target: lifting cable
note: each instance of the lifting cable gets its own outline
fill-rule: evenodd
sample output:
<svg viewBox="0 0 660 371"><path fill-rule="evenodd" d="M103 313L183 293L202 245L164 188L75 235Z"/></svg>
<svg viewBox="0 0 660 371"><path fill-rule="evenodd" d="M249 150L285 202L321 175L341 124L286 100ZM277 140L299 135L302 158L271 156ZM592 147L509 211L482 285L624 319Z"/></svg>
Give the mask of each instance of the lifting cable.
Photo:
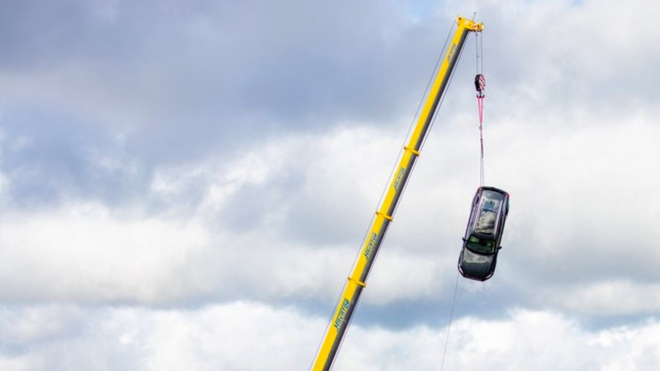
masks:
<svg viewBox="0 0 660 371"><path fill-rule="evenodd" d="M485 92L485 78L483 74L483 46L481 34L480 32L475 32L476 40L476 74L474 82L477 93L476 97L477 97L479 116L480 147L480 186L484 186L485 182L484 167L484 156L483 133L483 101L485 97L484 90Z"/></svg>

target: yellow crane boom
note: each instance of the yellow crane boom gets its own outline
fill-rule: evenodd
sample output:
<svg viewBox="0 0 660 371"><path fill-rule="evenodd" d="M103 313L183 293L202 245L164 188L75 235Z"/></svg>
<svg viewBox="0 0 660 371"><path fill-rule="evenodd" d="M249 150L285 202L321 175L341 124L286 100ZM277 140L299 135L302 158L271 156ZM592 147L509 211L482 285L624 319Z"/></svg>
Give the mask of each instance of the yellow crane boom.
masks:
<svg viewBox="0 0 660 371"><path fill-rule="evenodd" d="M358 257L349 276L311 368L312 371L327 371L331 369L353 313L356 307L362 291L366 286L366 280L389 224L393 219L393 215L422 146L429 129L435 113L449 83L450 77L456 65L467 36L469 32L479 32L483 31L483 24L458 16L457 21L457 27L438 72L420 115L408 142L405 146L403 152L383 199L378 209L363 243L361 252Z"/></svg>

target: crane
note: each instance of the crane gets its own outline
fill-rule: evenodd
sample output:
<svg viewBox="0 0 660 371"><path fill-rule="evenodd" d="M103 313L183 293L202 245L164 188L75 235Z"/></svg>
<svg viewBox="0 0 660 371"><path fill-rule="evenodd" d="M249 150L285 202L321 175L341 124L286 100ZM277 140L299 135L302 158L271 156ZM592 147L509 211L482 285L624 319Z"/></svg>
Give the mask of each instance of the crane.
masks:
<svg viewBox="0 0 660 371"><path fill-rule="evenodd" d="M345 285L312 365L311 371L329 371L332 366L362 292L366 286L366 281L375 258L397 206L429 130L437 109L449 84L450 78L455 67L468 34L472 32L482 32L483 24L459 16L456 21L457 27L441 63L434 81L408 142L404 147L396 168L363 242L360 253L357 258Z"/></svg>

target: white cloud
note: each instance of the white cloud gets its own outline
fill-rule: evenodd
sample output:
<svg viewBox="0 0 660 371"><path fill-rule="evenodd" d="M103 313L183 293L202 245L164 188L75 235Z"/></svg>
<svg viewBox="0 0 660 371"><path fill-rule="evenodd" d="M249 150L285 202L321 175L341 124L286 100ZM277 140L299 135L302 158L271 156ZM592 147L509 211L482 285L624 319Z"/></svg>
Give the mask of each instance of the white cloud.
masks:
<svg viewBox="0 0 660 371"><path fill-rule="evenodd" d="M77 369L98 370L179 370L183 368L198 370L283 370L306 367L312 360L316 344L325 324L316 319L306 318L290 308L274 309L260 304L246 303L235 303L187 310L144 309L127 307L27 307L1 308L0 366L4 366L3 370L66 370ZM26 338L24 328L40 327L60 321L70 322L76 320L78 331L71 333L66 326L61 326L44 339Z"/></svg>
<svg viewBox="0 0 660 371"><path fill-rule="evenodd" d="M572 313L583 313L594 316L620 316L645 314L652 315L660 312L660 283L642 283L625 280L618 280L608 281L604 280L588 285L576 285L568 289L564 288L542 291L539 299L564 307Z"/></svg>
<svg viewBox="0 0 660 371"><path fill-rule="evenodd" d="M114 210L101 204L72 201L57 209L26 213L7 211L0 226L5 298L37 300L49 299L96 302L178 303L206 298L305 298L332 302L345 280L401 145L391 131L380 131L373 127L354 125L318 135L289 136L259 143L237 156L158 168L152 179L150 198L164 201L167 207L160 213L145 213L146 205L134 204L131 211ZM549 137L513 123L494 123L488 130L487 181L512 193L512 207L496 278L516 288L531 279L539 292L553 291L556 305L564 308L572 290L554 290L569 284L609 282L608 276L613 274L643 287L658 278L651 265L639 265L660 258L653 244L643 242L658 235L651 223L656 212L646 199L660 180L652 171L654 138L660 132L642 115L622 125L607 122L604 127L586 127L577 131L559 130ZM382 305L411 300L434 300L451 289L469 204L478 180L478 135L467 120L438 126L425 147L374 269L364 303ZM188 200L191 194L199 195L188 212ZM649 307L639 304L638 313L649 313ZM602 313L618 313L612 307ZM552 119L539 124L552 126ZM636 313L632 305L625 313ZM527 298L536 303L536 294Z"/></svg>
<svg viewBox="0 0 660 371"><path fill-rule="evenodd" d="M238 2L158 6L98 0L91 5L81 2L54 3L35 37L24 24L38 7L5 5L1 13L8 53L0 57L2 149L0 164L0 299L4 304L0 331L0 370L103 369L298 369L307 366L328 319L310 318L296 311L331 306L345 281L406 133L399 122L415 109L407 105L421 94L421 81L456 12L465 15L465 2L442 3L420 15L426 4L411 4L412 14L396 4L312 6L296 2L267 7ZM453 328L446 368L473 370L486 364L500 369L658 369L657 322L639 322L659 311L658 204L654 198L658 183L657 66L660 62L659 31L652 21L659 7L646 1L510 1L471 2L486 25L486 182L511 192L511 212L495 277L485 284L469 283ZM362 301L368 312L413 308L449 300L469 204L478 181L477 113L472 90L472 46L468 45L453 83L392 224ZM356 322L343 348L340 369L437 369L445 332L432 326L428 309L418 319L383 318L383 328L362 327L381 322L381 317ZM588 331L569 315L599 323L601 330ZM607 329L603 323L629 319L628 325ZM529 308L502 318L511 307ZM141 307L109 307L120 302ZM20 171L33 171L19 182Z"/></svg>
<svg viewBox="0 0 660 371"><path fill-rule="evenodd" d="M184 368L199 370L223 369L228 371L305 369L311 364L327 322L323 319L311 317L290 307L275 308L251 301L183 310L153 309L125 307L17 307L1 309L0 364L8 370L49 370L53 371L85 368L91 370L129 369L137 370L178 370ZM605 370L651 370L660 366L660 348L655 337L660 329L656 321L592 331L581 327L576 321L547 312L518 310L501 320L483 320L467 317L452 324L445 359L445 369L482 370L485 363L494 368L512 370L578 370L586 368ZM439 369L448 329L420 326L398 330L389 330L377 327L354 326L349 330L334 369L340 370ZM77 330L72 332L61 325L40 338L25 337L25 328L46 327L59 321L78 323ZM63 358L63 354L77 355ZM13 346L14 354L7 353Z"/></svg>
<svg viewBox="0 0 660 371"><path fill-rule="evenodd" d="M652 369L660 364L660 350L653 335L658 329L657 322L649 322L636 326L611 328L593 332L585 330L572 320L546 312L524 311L514 311L509 319L497 321L480 320L473 318L467 318L457 321L452 325L444 363L446 369L481 370L486 363L489 368L512 370L577 370L586 368L607 370L612 369ZM446 328L440 330L423 327L418 327L399 332L376 329L353 328L349 332L336 368L342 370L440 369L446 336Z"/></svg>
<svg viewBox="0 0 660 371"><path fill-rule="evenodd" d="M2 296L7 300L29 301L68 300L88 302L134 300L149 302L168 300L185 295L187 288L178 278L201 248L208 245L208 234L193 222L159 220L155 218L139 218L114 215L105 207L98 205L81 204L42 213L15 213L5 214L0 225L1 255Z"/></svg>

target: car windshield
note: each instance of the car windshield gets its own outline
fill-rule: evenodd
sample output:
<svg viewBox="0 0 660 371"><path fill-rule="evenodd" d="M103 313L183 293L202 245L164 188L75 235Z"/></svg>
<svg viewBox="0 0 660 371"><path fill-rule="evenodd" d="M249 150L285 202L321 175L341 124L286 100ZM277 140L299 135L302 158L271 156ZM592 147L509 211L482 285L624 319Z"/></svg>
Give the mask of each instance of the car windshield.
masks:
<svg viewBox="0 0 660 371"><path fill-rule="evenodd" d="M488 240L481 240L474 236L469 236L467 243L467 247L472 251L476 253L485 254L490 254L495 251L494 246L494 241Z"/></svg>
<svg viewBox="0 0 660 371"><path fill-rule="evenodd" d="M475 233L493 235L495 231L498 214L504 197L499 193L491 191L484 191L480 207L479 214L474 230Z"/></svg>

